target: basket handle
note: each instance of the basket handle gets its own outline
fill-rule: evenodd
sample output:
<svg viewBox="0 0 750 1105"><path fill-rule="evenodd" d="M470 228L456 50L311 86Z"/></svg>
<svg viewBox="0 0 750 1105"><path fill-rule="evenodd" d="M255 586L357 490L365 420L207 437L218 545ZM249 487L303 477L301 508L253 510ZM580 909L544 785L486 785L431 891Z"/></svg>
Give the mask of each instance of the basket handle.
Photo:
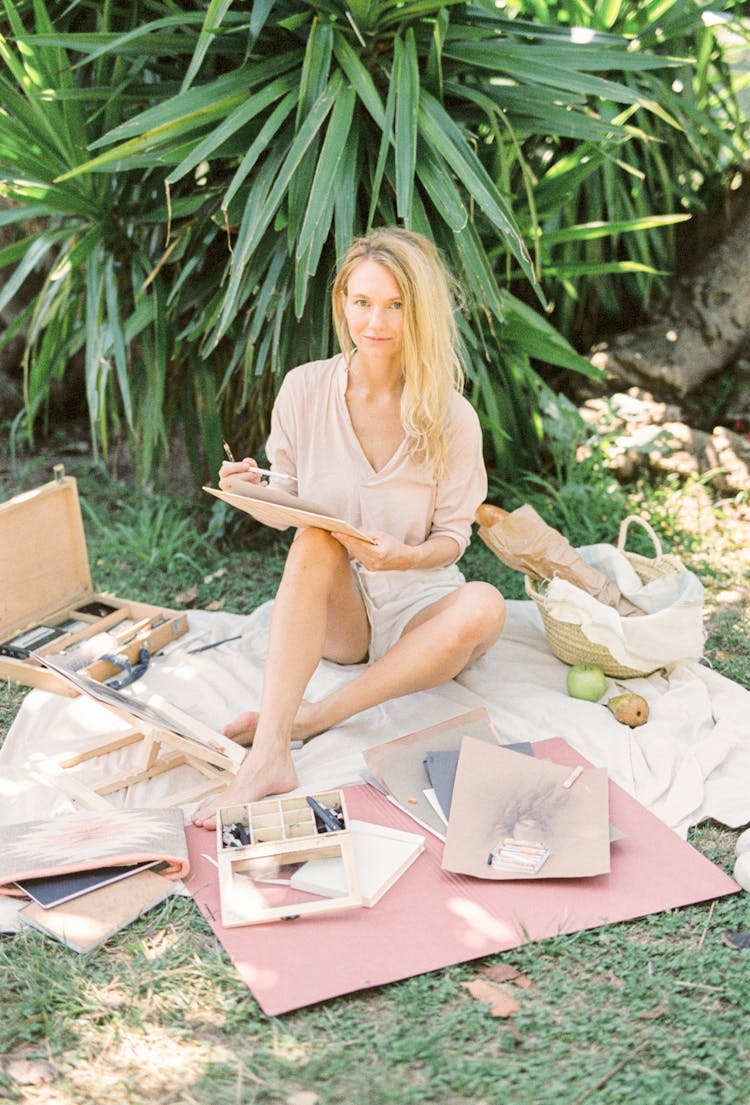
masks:
<svg viewBox="0 0 750 1105"><path fill-rule="evenodd" d="M655 532L649 523L644 519L635 515L629 515L621 522L618 538L617 547L618 551L623 552L626 543L628 530L631 523L635 522L645 529L653 543L656 554L656 562L661 561L662 557L662 548L659 540Z"/></svg>

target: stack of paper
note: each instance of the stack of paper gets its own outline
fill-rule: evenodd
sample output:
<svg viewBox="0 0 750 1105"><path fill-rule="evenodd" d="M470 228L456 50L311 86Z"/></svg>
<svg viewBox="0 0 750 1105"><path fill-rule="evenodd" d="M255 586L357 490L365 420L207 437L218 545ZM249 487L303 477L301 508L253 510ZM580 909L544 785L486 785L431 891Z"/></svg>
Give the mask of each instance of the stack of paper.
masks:
<svg viewBox="0 0 750 1105"><path fill-rule="evenodd" d="M502 745L485 709L478 709L364 752L373 783L404 812L445 842L443 869L487 879L565 878L599 875L610 870L610 836L607 770L583 767L575 771L535 758L532 744Z"/></svg>
<svg viewBox="0 0 750 1105"><path fill-rule="evenodd" d="M426 771L425 758L440 752L452 752L457 758L463 737L468 736L495 746L501 743L485 708L478 708L443 722L406 735L365 751L364 758L372 777L365 780L377 785L396 805L440 839L444 841L447 821Z"/></svg>

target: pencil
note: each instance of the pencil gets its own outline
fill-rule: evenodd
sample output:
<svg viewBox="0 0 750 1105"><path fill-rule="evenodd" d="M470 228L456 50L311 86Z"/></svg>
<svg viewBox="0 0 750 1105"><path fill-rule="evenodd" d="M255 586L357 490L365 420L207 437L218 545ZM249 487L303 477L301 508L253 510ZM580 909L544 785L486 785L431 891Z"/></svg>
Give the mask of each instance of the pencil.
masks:
<svg viewBox="0 0 750 1105"><path fill-rule="evenodd" d="M256 466L251 466L246 470L262 475L266 475L281 479L296 481L298 477L291 475L273 471L268 469ZM225 455L228 461L232 463L237 463L228 443L224 440L222 443Z"/></svg>

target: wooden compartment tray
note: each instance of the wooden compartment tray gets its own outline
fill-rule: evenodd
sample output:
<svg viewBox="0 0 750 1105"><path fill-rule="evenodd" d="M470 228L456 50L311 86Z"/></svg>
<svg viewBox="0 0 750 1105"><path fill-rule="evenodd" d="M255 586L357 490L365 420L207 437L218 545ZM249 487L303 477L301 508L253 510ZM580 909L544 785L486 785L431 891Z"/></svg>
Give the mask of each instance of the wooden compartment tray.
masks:
<svg viewBox="0 0 750 1105"><path fill-rule="evenodd" d="M352 838L342 790L331 790L310 795L270 798L257 802L218 807L216 829L222 923L225 927L254 924L361 906ZM292 889L289 884L290 874L309 859L341 859L346 875L346 889L341 896L330 898ZM337 820L339 828L327 826L309 803L308 798Z"/></svg>

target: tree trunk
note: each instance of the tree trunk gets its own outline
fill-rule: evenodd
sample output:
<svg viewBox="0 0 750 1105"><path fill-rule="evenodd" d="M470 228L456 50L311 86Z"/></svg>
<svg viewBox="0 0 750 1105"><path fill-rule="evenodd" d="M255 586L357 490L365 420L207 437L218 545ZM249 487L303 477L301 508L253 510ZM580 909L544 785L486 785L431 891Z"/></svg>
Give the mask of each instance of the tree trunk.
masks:
<svg viewBox="0 0 750 1105"><path fill-rule="evenodd" d="M653 322L616 336L592 349L590 361L606 371L610 380L619 385L661 386L681 397L688 395L707 379L727 367L738 354L750 336L750 200L746 198L724 239L703 258L698 259L690 274L678 278L676 288L663 316Z"/></svg>

